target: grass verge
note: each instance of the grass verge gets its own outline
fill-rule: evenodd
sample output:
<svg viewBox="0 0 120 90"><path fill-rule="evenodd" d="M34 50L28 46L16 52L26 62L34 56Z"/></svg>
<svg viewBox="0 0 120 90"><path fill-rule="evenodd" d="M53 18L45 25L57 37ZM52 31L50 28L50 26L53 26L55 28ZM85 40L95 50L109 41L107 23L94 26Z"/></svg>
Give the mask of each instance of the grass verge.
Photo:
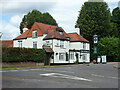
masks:
<svg viewBox="0 0 120 90"><path fill-rule="evenodd" d="M39 68L43 68L56 67L63 67L70 66L74 66L72 65L55 65L53 66L38 66L26 67L19 67L7 68L2 68L2 70L13 70L26 69L30 69Z"/></svg>

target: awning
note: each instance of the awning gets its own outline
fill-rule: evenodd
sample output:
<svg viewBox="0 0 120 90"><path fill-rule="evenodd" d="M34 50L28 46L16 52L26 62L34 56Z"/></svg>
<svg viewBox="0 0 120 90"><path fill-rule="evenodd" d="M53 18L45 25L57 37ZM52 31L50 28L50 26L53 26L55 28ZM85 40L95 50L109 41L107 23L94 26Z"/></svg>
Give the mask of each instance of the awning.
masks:
<svg viewBox="0 0 120 90"><path fill-rule="evenodd" d="M54 53L54 52L50 46L45 46L44 44L43 49L44 49L46 53Z"/></svg>

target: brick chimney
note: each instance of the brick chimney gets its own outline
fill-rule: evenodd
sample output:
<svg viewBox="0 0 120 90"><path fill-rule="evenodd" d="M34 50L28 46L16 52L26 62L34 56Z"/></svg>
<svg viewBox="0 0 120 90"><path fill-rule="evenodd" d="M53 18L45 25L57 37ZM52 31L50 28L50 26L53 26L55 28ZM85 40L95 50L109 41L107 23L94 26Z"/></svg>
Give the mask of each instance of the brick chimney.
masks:
<svg viewBox="0 0 120 90"><path fill-rule="evenodd" d="M28 30L27 25L28 24L24 24L23 32L26 32L24 31Z"/></svg>
<svg viewBox="0 0 120 90"><path fill-rule="evenodd" d="M27 28L27 24L24 24L24 28Z"/></svg>
<svg viewBox="0 0 120 90"><path fill-rule="evenodd" d="M79 36L80 34L80 29L78 24L76 24L75 27L75 31Z"/></svg>

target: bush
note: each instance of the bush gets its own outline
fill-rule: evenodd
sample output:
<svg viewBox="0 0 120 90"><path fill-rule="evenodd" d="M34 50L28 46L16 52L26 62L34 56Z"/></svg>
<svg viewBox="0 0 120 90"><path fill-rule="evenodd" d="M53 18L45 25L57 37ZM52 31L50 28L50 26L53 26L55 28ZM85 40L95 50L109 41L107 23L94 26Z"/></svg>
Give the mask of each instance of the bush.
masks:
<svg viewBox="0 0 120 90"><path fill-rule="evenodd" d="M28 61L37 62L42 62L40 63L44 62L45 58L46 55L44 50L42 49L27 48L20 48L6 47L2 47L2 61L5 62L30 62Z"/></svg>
<svg viewBox="0 0 120 90"><path fill-rule="evenodd" d="M119 62L120 61L119 52L119 38L113 37L104 37L106 38L101 38L98 44L98 55L102 56L100 55L106 55L107 57L107 61L113 61L117 62L115 61Z"/></svg>

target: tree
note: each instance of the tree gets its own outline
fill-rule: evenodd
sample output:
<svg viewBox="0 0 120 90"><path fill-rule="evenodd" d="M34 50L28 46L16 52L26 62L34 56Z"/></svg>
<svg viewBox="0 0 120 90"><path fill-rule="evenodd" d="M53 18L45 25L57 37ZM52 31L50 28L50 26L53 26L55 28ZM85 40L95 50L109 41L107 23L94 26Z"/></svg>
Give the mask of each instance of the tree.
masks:
<svg viewBox="0 0 120 90"><path fill-rule="evenodd" d="M106 38L101 38L98 44L98 55L102 56L100 55L106 55L107 56L107 60L110 61L119 61L120 57L119 59L119 44L118 46L119 42L119 38L115 37L104 37Z"/></svg>
<svg viewBox="0 0 120 90"><path fill-rule="evenodd" d="M115 7L117 8L114 8L112 12L112 15L111 18L112 16L111 21L112 23L116 24L117 29L118 31L117 30L118 35L116 36L117 38L120 33L120 11L119 7Z"/></svg>
<svg viewBox="0 0 120 90"><path fill-rule="evenodd" d="M45 13L43 13L43 22L47 24L56 25L57 25L57 24L54 18L47 12Z"/></svg>
<svg viewBox="0 0 120 90"><path fill-rule="evenodd" d="M81 33L83 37L90 41L90 54L91 60L92 60L94 56L93 51L93 35L96 34L97 34L99 39L107 36L111 36L111 34L113 26L110 26L113 24L109 21L111 20L111 16L110 9L109 10L108 6L106 2L85 2L80 11L79 10L79 15L77 20L76 23L79 24L80 30L81 28Z"/></svg>
<svg viewBox="0 0 120 90"><path fill-rule="evenodd" d="M27 25L30 30L31 27L34 23L35 22L43 23L53 25L58 25L55 20L48 12L46 13L42 13L39 11L34 9L34 11L33 9L31 13L30 11L27 15L24 15L24 16L21 23L20 24L20 33L23 33L24 24L28 24Z"/></svg>
<svg viewBox="0 0 120 90"><path fill-rule="evenodd" d="M93 38L92 38L94 34L96 34L100 37L98 38L104 38L102 37L108 36L111 30L111 22L110 24L111 16L110 11L106 2L85 2L81 9L79 16L77 20L77 24L81 25L80 26L81 32L83 36L91 42L92 40L93 42Z"/></svg>

